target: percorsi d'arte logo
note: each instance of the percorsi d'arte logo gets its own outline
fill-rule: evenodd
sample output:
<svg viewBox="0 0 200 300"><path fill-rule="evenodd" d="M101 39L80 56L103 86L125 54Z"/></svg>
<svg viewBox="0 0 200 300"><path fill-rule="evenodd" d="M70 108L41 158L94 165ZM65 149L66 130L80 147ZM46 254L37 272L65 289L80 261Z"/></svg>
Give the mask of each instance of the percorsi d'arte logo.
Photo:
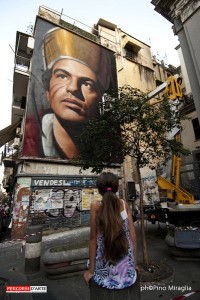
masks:
<svg viewBox="0 0 200 300"><path fill-rule="evenodd" d="M30 286L26 285L28 286L6 286L6 293L47 293L47 286Z"/></svg>

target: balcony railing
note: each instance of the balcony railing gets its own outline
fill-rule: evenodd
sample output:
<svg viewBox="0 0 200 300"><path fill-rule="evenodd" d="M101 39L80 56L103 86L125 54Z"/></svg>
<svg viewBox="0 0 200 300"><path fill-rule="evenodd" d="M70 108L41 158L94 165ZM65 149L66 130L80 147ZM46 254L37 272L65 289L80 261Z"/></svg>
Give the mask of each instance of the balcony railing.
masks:
<svg viewBox="0 0 200 300"><path fill-rule="evenodd" d="M18 154L18 153L17 149L16 149L12 146L8 144L7 143L4 147L4 150L2 154L2 159L1 157L3 164L4 162L4 167L13 167L15 164Z"/></svg>
<svg viewBox="0 0 200 300"><path fill-rule="evenodd" d="M16 56L15 68L19 70L24 72L28 72L29 70L30 63L30 59L20 56Z"/></svg>
<svg viewBox="0 0 200 300"><path fill-rule="evenodd" d="M112 35L109 31L104 31L101 27L101 32L98 31L95 26L92 27L69 16L63 13L63 9L61 13L50 8L44 6L40 6L39 13L41 16L52 21L52 20L56 23L87 38L101 45L101 38L105 38L105 34L107 38L107 44L109 45L102 44L105 46L113 50L113 46L115 39L115 31ZM50 13L46 13L45 15L45 11Z"/></svg>
<svg viewBox="0 0 200 300"><path fill-rule="evenodd" d="M80 35L84 36L85 37L98 43L99 43L99 38L95 35L85 30L80 28L80 27L73 25L75 24L70 24L70 23L65 21L61 19L60 21L60 25L79 34Z"/></svg>

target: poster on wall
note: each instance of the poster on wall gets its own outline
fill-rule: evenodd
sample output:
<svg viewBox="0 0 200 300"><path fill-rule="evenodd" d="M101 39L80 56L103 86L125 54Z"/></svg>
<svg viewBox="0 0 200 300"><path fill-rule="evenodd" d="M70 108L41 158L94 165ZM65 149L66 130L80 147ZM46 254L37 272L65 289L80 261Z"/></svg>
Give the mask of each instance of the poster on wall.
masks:
<svg viewBox="0 0 200 300"><path fill-rule="evenodd" d="M93 201L101 201L102 196L99 194L98 189L94 189L94 196Z"/></svg>
<svg viewBox="0 0 200 300"><path fill-rule="evenodd" d="M87 189L83 189L82 192L82 210L90 210L91 203L94 201L100 201L101 199L101 198L100 194L99 194L97 189L89 188Z"/></svg>
<svg viewBox="0 0 200 300"><path fill-rule="evenodd" d="M24 206L28 206L29 204L29 195L22 195L22 205Z"/></svg>
<svg viewBox="0 0 200 300"><path fill-rule="evenodd" d="M90 119L98 118L100 113L98 104L102 101L103 94L111 90L117 90L117 84L116 65L114 53L98 44L64 28L56 27L52 24L39 18L36 23L35 32L35 45L32 58L30 81L25 126L25 131L22 148L20 155L22 157L40 158L66 160L72 159L78 155L78 151L76 145L76 138Z"/></svg>
<svg viewBox="0 0 200 300"><path fill-rule="evenodd" d="M85 210L89 210L90 208L91 203L93 199L94 192L93 189L83 189L82 192L82 209Z"/></svg>
<svg viewBox="0 0 200 300"><path fill-rule="evenodd" d="M79 189L78 189L72 188L74 189L65 189L65 195L64 199L63 208L64 208L63 213L65 217L70 218L74 215L75 211L80 211L81 195L81 193Z"/></svg>
<svg viewBox="0 0 200 300"><path fill-rule="evenodd" d="M43 210L50 209L51 207L51 200L49 196L49 193L46 192L46 190L39 189L41 190L36 190L35 193L34 210Z"/></svg>
<svg viewBox="0 0 200 300"><path fill-rule="evenodd" d="M43 211L47 213L49 215L58 216L61 212L64 217L69 218L70 218L74 215L75 211L80 211L81 199L81 190L79 189L74 188L54 187L56 188L39 189L35 190L33 194L33 209L36 211Z"/></svg>

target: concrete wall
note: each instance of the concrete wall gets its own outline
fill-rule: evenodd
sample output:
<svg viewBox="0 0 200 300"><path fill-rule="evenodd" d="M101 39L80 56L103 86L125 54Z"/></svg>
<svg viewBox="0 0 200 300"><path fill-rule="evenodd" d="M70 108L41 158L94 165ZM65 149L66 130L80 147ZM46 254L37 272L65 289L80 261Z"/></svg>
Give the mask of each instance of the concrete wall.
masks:
<svg viewBox="0 0 200 300"><path fill-rule="evenodd" d="M190 149L192 151L197 150L200 145L200 140L196 140L195 137L194 131L193 127L192 122L193 119L197 118L197 113L198 112L194 111L190 113L189 113L187 117L190 119L184 120L182 122L183 126L183 130L181 134L181 138L182 142L186 148Z"/></svg>

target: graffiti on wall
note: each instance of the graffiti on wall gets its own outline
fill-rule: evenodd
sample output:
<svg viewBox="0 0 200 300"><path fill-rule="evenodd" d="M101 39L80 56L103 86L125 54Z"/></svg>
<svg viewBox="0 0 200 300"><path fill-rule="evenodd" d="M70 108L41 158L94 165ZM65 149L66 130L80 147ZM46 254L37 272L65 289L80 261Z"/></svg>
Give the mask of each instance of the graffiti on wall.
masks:
<svg viewBox="0 0 200 300"><path fill-rule="evenodd" d="M80 208L81 200L81 190L75 188L71 189L65 188L54 188L50 189L39 189L34 191L33 194L33 207L35 211L44 211L48 217L57 217L61 214L65 217L71 217L74 215L75 211L81 211L81 206Z"/></svg>
<svg viewBox="0 0 200 300"><path fill-rule="evenodd" d="M96 184L96 177L58 177L52 176L50 177L32 177L31 184L32 189L29 214L29 224L43 224L43 229L54 228L75 227L88 225L90 220L90 206L92 201L100 200L100 196L97 189L95 188Z"/></svg>
<svg viewBox="0 0 200 300"><path fill-rule="evenodd" d="M144 201L148 204L152 204L159 199L158 187L156 181L156 176L147 176L149 177L142 178L144 194Z"/></svg>
<svg viewBox="0 0 200 300"><path fill-rule="evenodd" d="M159 196L157 181L157 175L155 171L156 170L151 170L147 167L145 167L141 169L142 184L143 190L144 204L148 204L147 205L156 203L154 202L159 200ZM136 184L137 202L138 206L139 204L140 191L139 184Z"/></svg>
<svg viewBox="0 0 200 300"><path fill-rule="evenodd" d="M44 215L46 216L45 219L70 219L68 218L76 219L78 218L81 223L81 219L85 224L87 219L89 223L89 213L91 202L100 200L100 196L98 193L97 189L91 188L77 188L69 187L71 188L61 187L56 187L52 188L48 188L36 189L32 192L32 199L30 209L30 213L38 216L44 219Z"/></svg>

